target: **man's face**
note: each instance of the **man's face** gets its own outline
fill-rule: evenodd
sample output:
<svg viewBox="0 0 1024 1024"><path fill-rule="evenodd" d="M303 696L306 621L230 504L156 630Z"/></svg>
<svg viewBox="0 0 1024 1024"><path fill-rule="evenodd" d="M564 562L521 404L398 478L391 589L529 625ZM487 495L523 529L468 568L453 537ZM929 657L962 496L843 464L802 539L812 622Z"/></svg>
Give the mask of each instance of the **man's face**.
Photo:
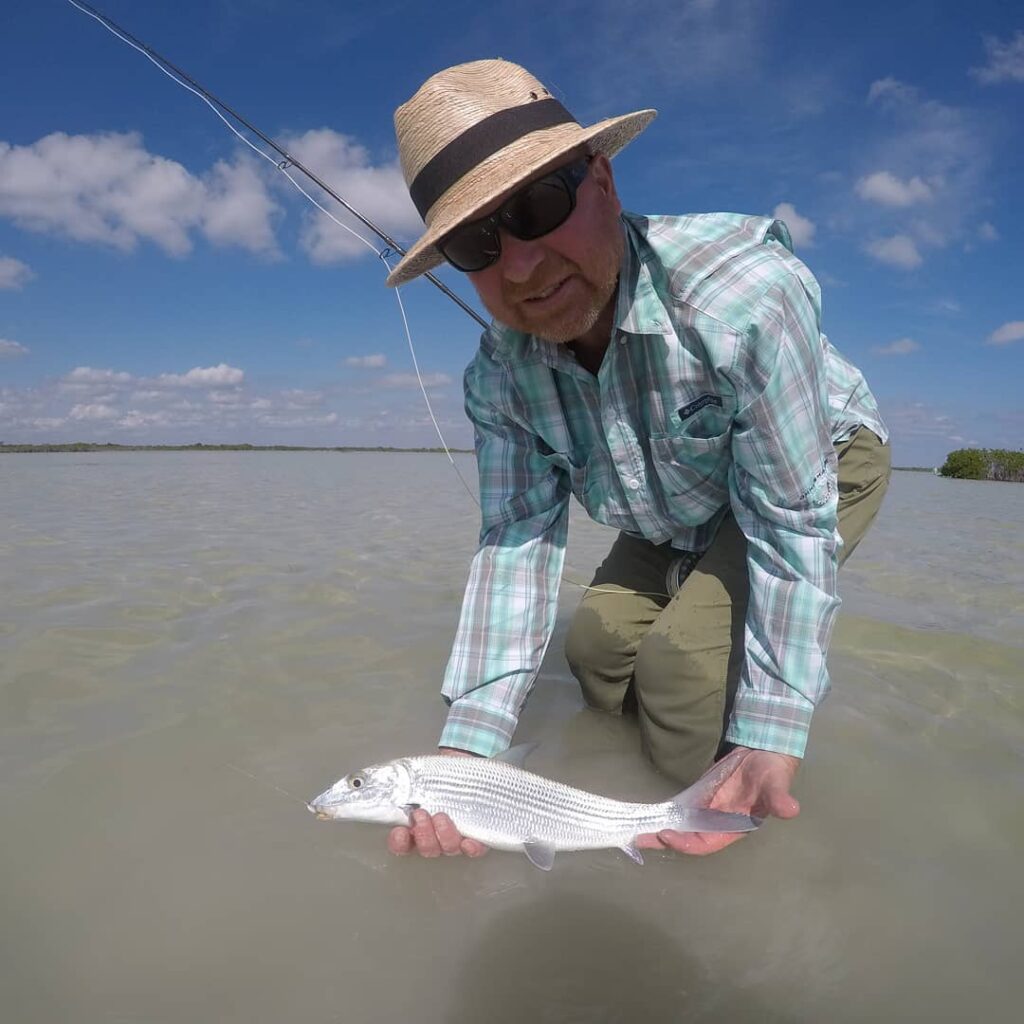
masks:
<svg viewBox="0 0 1024 1024"><path fill-rule="evenodd" d="M579 338L592 329L614 297L624 244L619 203L608 158L600 154L591 160L587 176L578 188L575 210L563 224L545 236L526 242L500 229L501 257L490 267L467 274L486 308L499 321L515 329L555 342L567 342ZM500 200L483 212L484 216L501 205ZM553 168L547 166L534 177L539 179ZM570 162L567 157L558 164Z"/></svg>

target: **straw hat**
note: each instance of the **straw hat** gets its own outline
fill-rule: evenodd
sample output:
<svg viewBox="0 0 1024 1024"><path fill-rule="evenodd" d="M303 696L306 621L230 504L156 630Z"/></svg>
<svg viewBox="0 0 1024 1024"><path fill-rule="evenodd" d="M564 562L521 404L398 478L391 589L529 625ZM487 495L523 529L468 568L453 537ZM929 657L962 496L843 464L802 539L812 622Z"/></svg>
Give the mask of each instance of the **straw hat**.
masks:
<svg viewBox="0 0 1024 1024"><path fill-rule="evenodd" d="M432 76L395 112L394 121L403 173L411 196L426 225L426 230L386 279L390 287L406 282L444 262L435 242L562 155L586 143L589 152L613 156L645 128L657 113L648 109L604 120L584 129L533 75L518 65L504 60L482 60L451 67Z"/></svg>

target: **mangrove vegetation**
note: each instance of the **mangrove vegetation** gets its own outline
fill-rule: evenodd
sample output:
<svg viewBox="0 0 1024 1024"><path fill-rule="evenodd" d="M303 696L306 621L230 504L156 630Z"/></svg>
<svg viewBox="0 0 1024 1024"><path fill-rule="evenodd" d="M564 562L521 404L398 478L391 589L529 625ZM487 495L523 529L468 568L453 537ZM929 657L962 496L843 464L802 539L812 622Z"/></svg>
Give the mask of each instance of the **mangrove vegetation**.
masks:
<svg viewBox="0 0 1024 1024"><path fill-rule="evenodd" d="M1024 451L1016 451L992 449L960 449L950 452L939 472L941 476L962 479L1024 482Z"/></svg>

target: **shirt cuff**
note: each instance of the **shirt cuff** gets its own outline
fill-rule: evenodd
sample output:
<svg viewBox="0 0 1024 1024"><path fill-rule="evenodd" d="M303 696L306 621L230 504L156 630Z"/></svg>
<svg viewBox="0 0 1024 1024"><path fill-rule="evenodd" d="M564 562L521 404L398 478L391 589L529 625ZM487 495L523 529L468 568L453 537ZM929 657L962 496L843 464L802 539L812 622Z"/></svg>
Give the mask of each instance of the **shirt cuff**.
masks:
<svg viewBox="0 0 1024 1024"><path fill-rule="evenodd" d="M517 717L495 706L474 701L470 698L462 698L451 703L446 722L438 742L438 746L456 748L489 757L508 749L517 725Z"/></svg>
<svg viewBox="0 0 1024 1024"><path fill-rule="evenodd" d="M777 696L766 696L748 692L737 696L725 738L728 742L749 748L772 751L802 758L805 752L814 705L803 697L781 698Z"/></svg>

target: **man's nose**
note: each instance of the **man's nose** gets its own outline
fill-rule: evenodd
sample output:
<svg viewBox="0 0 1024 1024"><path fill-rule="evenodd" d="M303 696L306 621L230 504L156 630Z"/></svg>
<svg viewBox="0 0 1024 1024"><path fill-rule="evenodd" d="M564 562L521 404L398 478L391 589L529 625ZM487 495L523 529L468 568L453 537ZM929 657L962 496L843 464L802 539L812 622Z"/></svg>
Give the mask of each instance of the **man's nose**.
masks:
<svg viewBox="0 0 1024 1024"><path fill-rule="evenodd" d="M499 227L501 248L501 271L505 279L513 283L521 284L529 280L544 258L543 247L539 240L526 241L516 237Z"/></svg>

